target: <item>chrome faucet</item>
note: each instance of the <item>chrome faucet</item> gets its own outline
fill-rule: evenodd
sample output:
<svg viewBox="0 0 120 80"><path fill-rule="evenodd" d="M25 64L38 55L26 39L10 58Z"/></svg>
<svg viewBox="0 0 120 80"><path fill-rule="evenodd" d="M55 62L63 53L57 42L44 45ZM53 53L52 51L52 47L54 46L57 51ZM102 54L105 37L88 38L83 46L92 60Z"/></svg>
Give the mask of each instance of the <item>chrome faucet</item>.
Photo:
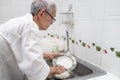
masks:
<svg viewBox="0 0 120 80"><path fill-rule="evenodd" d="M66 31L67 41L67 48L66 52L70 51L69 46L69 35L68 31Z"/></svg>

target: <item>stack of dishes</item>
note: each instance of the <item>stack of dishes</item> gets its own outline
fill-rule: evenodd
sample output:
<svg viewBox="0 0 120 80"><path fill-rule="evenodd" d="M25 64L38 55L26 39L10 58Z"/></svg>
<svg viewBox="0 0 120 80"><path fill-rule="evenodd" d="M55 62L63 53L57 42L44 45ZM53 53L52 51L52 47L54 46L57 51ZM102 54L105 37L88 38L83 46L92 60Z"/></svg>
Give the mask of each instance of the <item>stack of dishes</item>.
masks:
<svg viewBox="0 0 120 80"><path fill-rule="evenodd" d="M66 69L66 71L64 73L55 75L56 78L62 79L69 78L71 76L72 70L76 67L77 61L75 57L73 55L69 54L65 54L62 56L56 57L53 61L53 65L55 66L60 65L65 67Z"/></svg>

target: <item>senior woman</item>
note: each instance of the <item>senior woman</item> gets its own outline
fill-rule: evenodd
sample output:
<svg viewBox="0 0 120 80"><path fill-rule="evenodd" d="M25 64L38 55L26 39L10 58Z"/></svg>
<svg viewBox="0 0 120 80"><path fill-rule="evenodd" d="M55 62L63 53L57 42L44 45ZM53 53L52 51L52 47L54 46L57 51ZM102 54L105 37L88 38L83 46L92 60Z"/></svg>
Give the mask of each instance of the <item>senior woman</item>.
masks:
<svg viewBox="0 0 120 80"><path fill-rule="evenodd" d="M54 54L48 53L44 53L41 46L39 42L41 38L39 34L39 31L42 30L47 30L48 27L55 21L56 11L56 4L54 0L34 0L31 5L31 13L28 14L24 16L12 19L1 25L0 26L0 54L14 54L15 58L13 61L16 60L16 64L17 64L19 69L21 70L24 75L25 73L28 79L29 80L44 80L49 76L51 76L55 74L59 74L64 72L65 70L66 69L62 66L55 66L49 67L46 62L45 59L50 59L50 60L57 56L61 56L60 55L59 53L52 53ZM13 77L15 77L15 75L11 75L13 76L11 79L11 80L15 80ZM0 76L4 76L5 75L0 74ZM13 68L9 66L9 68L10 68L12 69ZM4 78L4 80L5 80L5 76ZM18 77L17 80L19 80Z"/></svg>

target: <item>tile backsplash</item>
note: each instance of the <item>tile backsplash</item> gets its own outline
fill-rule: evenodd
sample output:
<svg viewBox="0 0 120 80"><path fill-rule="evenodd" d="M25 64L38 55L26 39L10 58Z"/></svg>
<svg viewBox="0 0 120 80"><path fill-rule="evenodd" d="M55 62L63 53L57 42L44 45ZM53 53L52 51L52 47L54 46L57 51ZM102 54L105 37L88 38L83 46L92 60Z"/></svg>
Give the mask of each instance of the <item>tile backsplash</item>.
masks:
<svg viewBox="0 0 120 80"><path fill-rule="evenodd" d="M110 46L103 47L102 44L100 47L97 43L91 42L91 43L87 41L86 42L82 40L75 41L77 40L71 38L70 36L69 39L69 40L71 44L77 47L81 47L80 46L86 49L90 49L101 53L104 54L111 55L109 56L120 58L120 49L115 48ZM64 35L58 36L60 35L48 33L47 36L44 37L57 38L55 39L66 41L66 36ZM88 42L88 43L87 44L87 42Z"/></svg>
<svg viewBox="0 0 120 80"><path fill-rule="evenodd" d="M73 51L73 47L70 47L71 51L74 52L75 55L84 60L99 67L100 67L105 70L120 77L120 68L119 70L120 64L119 65L120 59L120 40L119 36L120 32L120 11L119 9L120 5L120 1L118 0L82 0L76 1L70 0L66 0L62 2L59 0L58 1L59 5L58 10L58 12L65 12L67 12L68 6L69 4L73 4L73 10L72 10L74 13L74 25L72 29L67 27L67 30L69 30L70 38L70 46L75 46ZM54 27L59 26L58 28L58 32L64 32L64 30L65 29L60 30L61 26L63 26L56 23L56 26L52 26ZM59 36L64 35L65 35L64 33L63 34L59 34ZM59 21L59 18L58 16L58 19ZM51 35L53 33L52 31ZM59 17L59 14L59 13L58 14ZM53 30L52 28L51 30Z"/></svg>

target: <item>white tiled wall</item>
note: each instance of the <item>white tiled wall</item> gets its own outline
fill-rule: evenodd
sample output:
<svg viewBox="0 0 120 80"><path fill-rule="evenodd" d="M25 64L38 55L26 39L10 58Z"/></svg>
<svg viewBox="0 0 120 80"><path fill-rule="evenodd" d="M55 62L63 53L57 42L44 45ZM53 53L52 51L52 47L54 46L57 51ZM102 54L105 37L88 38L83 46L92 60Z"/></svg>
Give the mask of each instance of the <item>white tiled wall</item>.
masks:
<svg viewBox="0 0 120 80"><path fill-rule="evenodd" d="M120 8L119 10L120 4L120 0L105 0L104 16L104 23L103 27L104 25L103 34L103 46L106 46L106 48L113 47L115 48L115 51L120 51L120 43L119 45L120 41L120 35L119 37L120 31L119 32L120 26ZM108 71L109 71L114 74L115 74L120 77L120 71L119 67L120 67L119 61L120 63L120 58L115 57L116 54L113 52L111 52L108 48L108 54L107 56L103 55L102 56L102 64L101 66Z"/></svg>
<svg viewBox="0 0 120 80"><path fill-rule="evenodd" d="M11 12L12 14L11 10L8 9L11 9L11 3L13 3L9 0L1 0L0 3L0 23L4 22L5 21L9 18L11 18Z"/></svg>
<svg viewBox="0 0 120 80"><path fill-rule="evenodd" d="M120 68L119 70L120 64L120 58L117 58L115 54L115 51L118 51L120 51L120 34L120 0L66 0L62 1L60 0L56 0L58 5L57 20L48 30L49 33L56 33L59 35L64 35L65 37L65 30L68 29L70 36L73 39L78 42L78 44L74 44L70 42L70 47L72 52L75 52L75 55L82 59L100 67L107 71L120 77ZM28 12L29 12L30 5L32 1L33 0L1 0L0 3L0 24L11 18L18 16L20 16ZM72 10L74 13L74 24L73 28L66 28L65 25L60 25L59 22L59 13L63 12L67 12L69 3L70 4L73 4L73 8ZM100 46L102 49L101 51L96 51L96 46ZM112 52L110 49L110 47L114 47L116 49ZM82 42L86 42L86 46L84 47L82 46ZM107 50L107 54L104 54L103 50ZM92 43L95 43L95 46L92 45ZM90 48L87 47L89 44ZM78 41L81 40L81 42Z"/></svg>
<svg viewBox="0 0 120 80"><path fill-rule="evenodd" d="M105 6L104 4L105 8L105 16L120 16L120 8L119 10L120 4L120 0L105 0Z"/></svg>
<svg viewBox="0 0 120 80"><path fill-rule="evenodd" d="M120 58L116 57L116 55L115 51L120 51L120 37L119 39L120 29L120 0L74 0L76 1L70 0L66 0L62 2L60 1L62 0L58 0L59 6L59 11L62 12L67 12L67 6L72 3L73 5L74 18L75 22L74 29L75 41L79 41L80 40L90 46L90 48L86 47L88 46L83 47L82 44L83 43L78 43L78 45L75 44L75 55L81 58L82 59L87 61L102 68L103 69L118 76L120 76L120 70L119 68L120 66L119 61L120 63ZM101 51L97 51L96 48L96 46L100 46L101 47ZM113 52L109 49L112 47L116 48L115 49ZM95 43L95 46L92 45L92 43ZM104 52L105 49L107 53Z"/></svg>
<svg viewBox="0 0 120 80"><path fill-rule="evenodd" d="M113 57L109 55L103 55L102 53L102 60L101 58L102 62L102 65L101 65L103 69L107 70L105 71L109 71L109 72L114 74L120 77L120 68L119 70L120 66L120 62L119 64L120 60L120 59L115 57Z"/></svg>
<svg viewBox="0 0 120 80"><path fill-rule="evenodd" d="M29 12L30 10L30 5L32 1L33 0L0 0L0 24L1 24L10 19L16 17L21 16Z"/></svg>

